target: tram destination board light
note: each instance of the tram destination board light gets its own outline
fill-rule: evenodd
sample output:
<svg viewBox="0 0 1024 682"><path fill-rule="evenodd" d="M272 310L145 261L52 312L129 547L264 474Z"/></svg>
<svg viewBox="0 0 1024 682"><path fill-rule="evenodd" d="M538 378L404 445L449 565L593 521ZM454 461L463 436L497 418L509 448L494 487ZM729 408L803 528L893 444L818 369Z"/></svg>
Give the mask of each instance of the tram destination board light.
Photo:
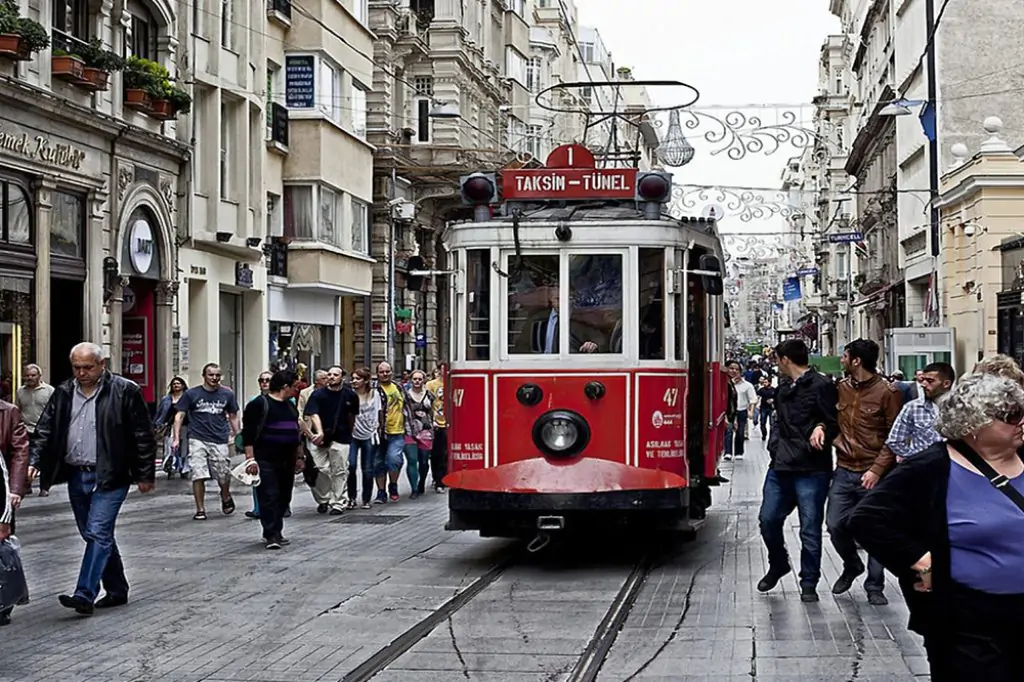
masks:
<svg viewBox="0 0 1024 682"><path fill-rule="evenodd" d="M524 169L503 171L501 175L503 196L506 201L537 201L619 199L632 200L636 197L637 170L632 168L602 169L588 168L547 168L543 169Z"/></svg>

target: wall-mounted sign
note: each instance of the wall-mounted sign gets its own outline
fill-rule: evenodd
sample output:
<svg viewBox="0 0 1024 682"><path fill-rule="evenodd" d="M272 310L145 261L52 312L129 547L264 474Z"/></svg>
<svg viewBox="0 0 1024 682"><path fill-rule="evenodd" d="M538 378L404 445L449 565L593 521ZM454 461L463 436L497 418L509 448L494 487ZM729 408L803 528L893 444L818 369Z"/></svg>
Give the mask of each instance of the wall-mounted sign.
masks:
<svg viewBox="0 0 1024 682"><path fill-rule="evenodd" d="M148 383L148 345L147 318L138 316L124 317L122 321L122 375L133 381L141 387L146 387Z"/></svg>
<svg viewBox="0 0 1024 682"><path fill-rule="evenodd" d="M86 157L86 152L69 144L53 142L47 135L32 135L16 130L6 122L0 126L0 150L58 166L69 168L76 171L80 169Z"/></svg>
<svg viewBox="0 0 1024 682"><path fill-rule="evenodd" d="M815 276L819 274L819 269L815 267L805 267L797 270L797 275L801 277L810 276Z"/></svg>
<svg viewBox="0 0 1024 682"><path fill-rule="evenodd" d="M313 108L315 104L316 76L315 57L311 55L286 56L285 74L286 78L286 107L291 108Z"/></svg>
<svg viewBox="0 0 1024 682"><path fill-rule="evenodd" d="M152 264L154 248L155 247L152 230L148 221L139 219L132 223L129 234L129 254L132 266L137 274L147 274Z"/></svg>
<svg viewBox="0 0 1024 682"><path fill-rule="evenodd" d="M235 270L235 282L236 286L244 288L252 288L254 284L254 276L251 267L245 263L237 262Z"/></svg>
<svg viewBox="0 0 1024 682"><path fill-rule="evenodd" d="M849 243L862 242L864 238L862 232L851 232L847 233L828 234L828 241L831 243Z"/></svg>
<svg viewBox="0 0 1024 682"><path fill-rule="evenodd" d="M800 279L796 277L785 278L783 285L783 297L784 301L789 302L802 299L801 284Z"/></svg>

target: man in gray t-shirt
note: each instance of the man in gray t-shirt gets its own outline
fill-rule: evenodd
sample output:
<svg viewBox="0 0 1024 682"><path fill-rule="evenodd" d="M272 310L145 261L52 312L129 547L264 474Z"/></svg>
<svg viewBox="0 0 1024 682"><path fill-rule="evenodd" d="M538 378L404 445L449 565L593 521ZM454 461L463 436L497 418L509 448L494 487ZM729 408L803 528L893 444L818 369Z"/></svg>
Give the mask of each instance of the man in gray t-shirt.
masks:
<svg viewBox="0 0 1024 682"><path fill-rule="evenodd" d="M193 520L206 520L205 502L206 480L216 480L220 486L223 514L231 514L236 507L230 492L230 464L229 443L240 430L239 408L234 393L221 385L221 369L216 363L209 363L203 369L203 384L187 390L179 400L172 434L172 447L178 447L181 427L187 413L189 422L188 441L189 460L196 510Z"/></svg>

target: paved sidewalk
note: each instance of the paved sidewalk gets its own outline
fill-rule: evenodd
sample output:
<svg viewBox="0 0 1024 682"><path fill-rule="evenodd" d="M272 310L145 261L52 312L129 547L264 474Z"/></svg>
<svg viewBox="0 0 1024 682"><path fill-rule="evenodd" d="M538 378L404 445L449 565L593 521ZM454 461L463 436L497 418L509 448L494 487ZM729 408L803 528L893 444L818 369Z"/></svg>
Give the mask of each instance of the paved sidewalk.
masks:
<svg viewBox="0 0 1024 682"><path fill-rule="evenodd" d="M247 489L235 490L237 512L224 518L210 492L210 521L193 522L189 483L160 478L156 495L144 497L132 491L119 521L118 534L132 586L131 605L83 619L58 606L56 595L73 588L82 549L62 487L46 498L28 497L18 525L33 603L16 611L14 625L0 630L0 682L120 682L335 682L492 566L511 543L444 531L446 497L436 494L335 517L317 515L307 487L299 486L285 533L293 543L278 553L262 549L258 523L242 516L252 500ZM822 682L927 680L926 667L917 636L905 631L906 611L895 583L887 589L890 607L870 607L859 584L849 594L833 598L828 589L841 570L828 544L819 604L801 604L793 575L768 596L753 589L767 562L756 521L766 457L755 439L746 460L725 464L723 474L732 481L716 491L710 520L697 541L683 546L652 573L602 669L601 682L723 680L813 680ZM535 557L516 566L376 678L377 682L558 682L564 680L632 566L631 549L611 543L578 556ZM788 533L791 551L798 551L795 514Z"/></svg>

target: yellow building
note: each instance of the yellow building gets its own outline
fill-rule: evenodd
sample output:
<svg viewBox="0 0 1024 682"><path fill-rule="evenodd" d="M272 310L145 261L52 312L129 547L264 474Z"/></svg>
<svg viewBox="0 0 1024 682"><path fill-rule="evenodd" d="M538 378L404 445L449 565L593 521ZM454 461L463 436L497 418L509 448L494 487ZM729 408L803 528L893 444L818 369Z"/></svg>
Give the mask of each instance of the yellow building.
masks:
<svg viewBox="0 0 1024 682"><path fill-rule="evenodd" d="M998 135L1003 126L999 118L991 117L984 121L984 129L990 136L971 158L965 144L954 145L952 152L956 161L943 177L939 202L941 217L941 301L946 325L956 330L954 366L959 373L970 369L977 360L989 353L1004 352L1021 360L1024 355L1024 258L1024 164Z"/></svg>

